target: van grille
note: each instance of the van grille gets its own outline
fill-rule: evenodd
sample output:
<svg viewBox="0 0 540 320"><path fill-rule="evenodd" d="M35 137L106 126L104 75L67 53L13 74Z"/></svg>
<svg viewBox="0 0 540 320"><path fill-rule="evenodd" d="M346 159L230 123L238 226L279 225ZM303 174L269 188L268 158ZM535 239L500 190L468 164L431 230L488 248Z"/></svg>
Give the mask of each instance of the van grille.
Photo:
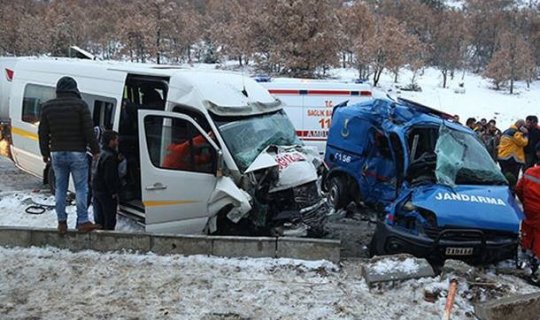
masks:
<svg viewBox="0 0 540 320"><path fill-rule="evenodd" d="M481 241L482 237L479 231L481 231L485 237L486 241L498 241L508 239L516 239L518 235L514 233L501 231L489 230L471 229L469 230L457 228L449 228L429 227L425 226L424 229L427 236L432 239L436 239L442 231L447 230L454 230L444 234L444 239L448 240L457 241Z"/></svg>

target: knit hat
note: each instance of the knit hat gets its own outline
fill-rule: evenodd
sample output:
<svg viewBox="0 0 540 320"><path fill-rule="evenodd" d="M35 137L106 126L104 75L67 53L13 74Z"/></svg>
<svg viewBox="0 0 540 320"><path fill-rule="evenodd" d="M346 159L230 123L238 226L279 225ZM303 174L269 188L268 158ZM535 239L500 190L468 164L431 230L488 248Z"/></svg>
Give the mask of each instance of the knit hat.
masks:
<svg viewBox="0 0 540 320"><path fill-rule="evenodd" d="M66 76L65 76L58 80L56 87L56 93L72 93L76 94L79 98L81 97L80 93L77 87L77 83L73 78Z"/></svg>

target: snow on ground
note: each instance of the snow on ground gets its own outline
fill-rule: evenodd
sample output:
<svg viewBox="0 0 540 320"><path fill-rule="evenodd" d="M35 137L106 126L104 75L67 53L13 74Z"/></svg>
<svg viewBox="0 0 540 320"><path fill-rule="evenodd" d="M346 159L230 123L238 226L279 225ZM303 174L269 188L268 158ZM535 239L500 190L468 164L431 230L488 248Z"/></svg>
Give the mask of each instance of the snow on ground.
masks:
<svg viewBox="0 0 540 320"><path fill-rule="evenodd" d="M352 319L440 319L444 309L448 280L438 277L407 281L392 287L368 288L358 271L348 267L359 262L346 264L340 269L327 261L310 262L288 259L232 259L202 256L172 256L139 255L85 251L77 253L51 248L0 248L0 312L4 318L85 319L89 318L110 319ZM471 302L477 295L466 281L460 281L452 319L470 319L473 309ZM517 292L526 293L535 290L520 280L500 278L497 283L505 295ZM434 302L424 301L425 290L434 293Z"/></svg>
<svg viewBox="0 0 540 320"><path fill-rule="evenodd" d="M378 261L370 267L377 273L380 274L385 274L391 272L400 272L408 274L412 274L418 271L419 266L413 258L408 258L402 261L386 259Z"/></svg>
<svg viewBox="0 0 540 320"><path fill-rule="evenodd" d="M454 79L447 78L447 88L442 89L442 76L439 70L432 68L427 68L422 75L417 76L417 81L423 92L410 92L397 89L395 85L402 87L407 86L411 81L412 73L404 68L401 72L396 85L392 75L388 73L383 73L376 96L381 96L387 93L393 96L399 96L410 99L426 105L446 112L450 114L458 114L463 124L470 117L475 117L478 121L482 118L495 119L499 128L503 130L519 119L531 115L540 115L539 100L540 102L540 81L534 81L528 89L525 82L516 82L514 95L509 94L507 89L497 91L492 89L490 80L469 72L456 71ZM355 69L333 69L332 75L343 80L349 80L359 77ZM461 82L464 83L465 93L459 93L455 92Z"/></svg>
<svg viewBox="0 0 540 320"><path fill-rule="evenodd" d="M54 205L54 196L47 193L41 193L29 191L18 191L14 192L0 192L0 225L5 226L33 227L46 228L57 228L57 220L54 208L47 210L42 214L30 214L25 212L25 209L34 204ZM129 232L144 231L143 227L137 224L132 220L119 215L117 218L117 223L116 230ZM73 201L73 205L65 207L68 214L68 224L69 228L75 228L76 220L76 208ZM93 213L93 209L90 205L89 212L89 219L94 222Z"/></svg>

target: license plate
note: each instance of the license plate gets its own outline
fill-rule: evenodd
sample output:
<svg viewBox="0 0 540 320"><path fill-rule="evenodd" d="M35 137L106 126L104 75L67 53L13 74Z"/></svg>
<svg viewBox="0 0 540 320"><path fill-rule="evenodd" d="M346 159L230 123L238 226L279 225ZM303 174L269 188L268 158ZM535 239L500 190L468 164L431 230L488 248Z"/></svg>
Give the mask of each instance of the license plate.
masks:
<svg viewBox="0 0 540 320"><path fill-rule="evenodd" d="M473 248L467 247L463 248L459 247L449 247L447 248L446 249L446 255L451 256L465 256L472 255L473 253Z"/></svg>

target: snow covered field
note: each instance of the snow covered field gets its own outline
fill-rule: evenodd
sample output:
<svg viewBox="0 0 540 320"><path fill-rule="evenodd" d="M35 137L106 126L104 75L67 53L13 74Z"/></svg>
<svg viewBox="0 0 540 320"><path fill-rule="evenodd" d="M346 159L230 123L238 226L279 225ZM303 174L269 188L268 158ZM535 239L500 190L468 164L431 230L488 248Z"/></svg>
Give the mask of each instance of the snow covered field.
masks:
<svg viewBox="0 0 540 320"><path fill-rule="evenodd" d="M10 249L0 248L0 313L4 319L243 319L440 319L443 312L448 281L439 277L408 281L392 287L383 287L370 290L361 278L359 261L346 262L341 269L329 262L310 262L287 259L231 259L201 256L164 256L111 253L104 254L88 251L76 253L50 248ZM501 296L517 292L526 293L536 290L517 278L488 275L479 281L495 284L496 290L491 293L461 279L459 285L452 319L473 319L471 301ZM424 301L425 290L435 294L435 302ZM403 266L389 265L404 269L410 268L410 261ZM385 265L379 265L380 269L384 271Z"/></svg>
<svg viewBox="0 0 540 320"><path fill-rule="evenodd" d="M442 75L437 69L427 68L423 75L417 76L417 81L423 92L412 92L402 91L398 95L393 80L393 75L385 73L381 77L379 93L388 93L392 96L399 96L410 99L451 114L458 114L463 124L470 117L475 117L478 121L482 118L495 119L499 128L503 130L520 118L524 119L527 115L535 115L540 116L540 81L534 81L528 89L525 82L517 82L514 94L510 95L507 90L496 91L492 89L492 85L489 80L473 73L457 71L453 80L448 77L447 88L442 89ZM333 69L332 76L344 80L356 79L358 75L354 69ZM412 75L410 71L404 69L400 74L397 85L402 87L409 84ZM462 81L466 92L462 93L454 92Z"/></svg>

